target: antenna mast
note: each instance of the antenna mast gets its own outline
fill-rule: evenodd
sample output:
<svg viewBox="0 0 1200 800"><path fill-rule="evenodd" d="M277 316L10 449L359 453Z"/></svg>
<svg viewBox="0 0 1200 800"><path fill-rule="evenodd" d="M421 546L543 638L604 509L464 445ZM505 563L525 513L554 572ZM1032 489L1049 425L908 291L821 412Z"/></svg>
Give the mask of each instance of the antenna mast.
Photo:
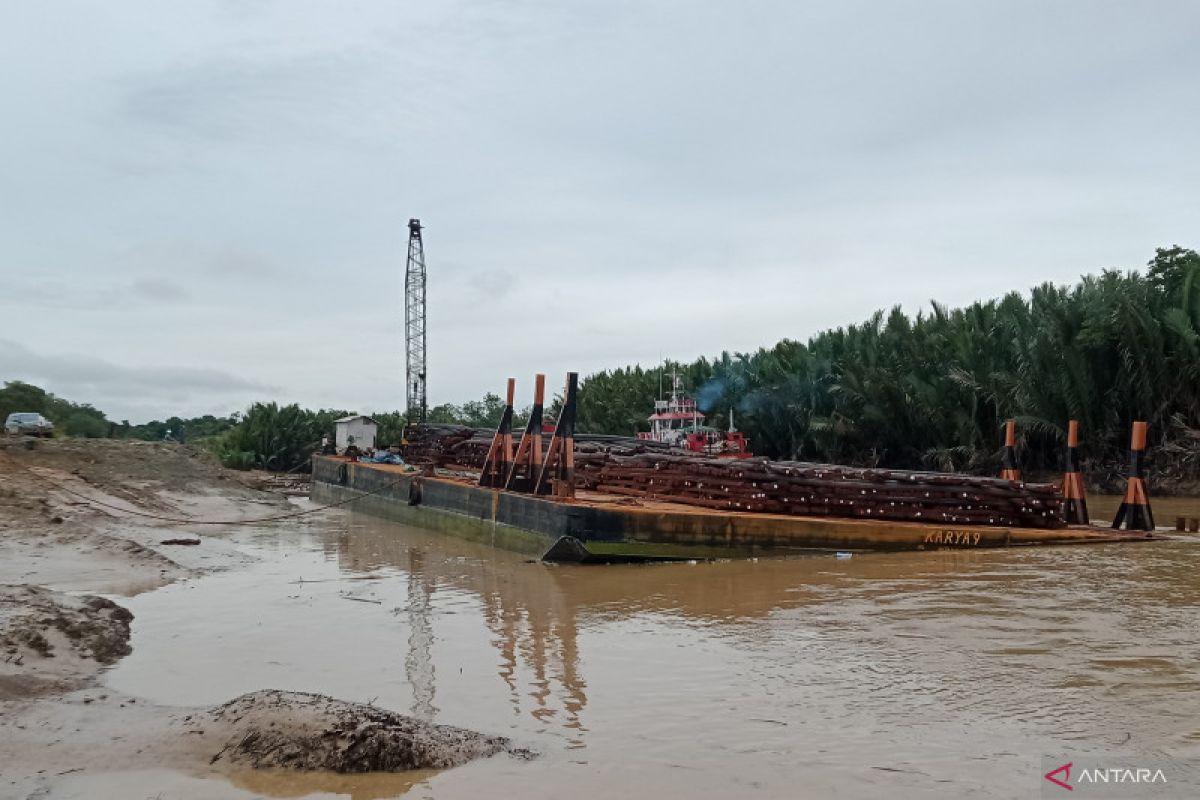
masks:
<svg viewBox="0 0 1200 800"><path fill-rule="evenodd" d="M409 424L425 422L427 408L426 385L426 362L427 356L426 333L426 271L420 219L409 219L408 227L410 232L405 283L405 303L407 406L407 420Z"/></svg>

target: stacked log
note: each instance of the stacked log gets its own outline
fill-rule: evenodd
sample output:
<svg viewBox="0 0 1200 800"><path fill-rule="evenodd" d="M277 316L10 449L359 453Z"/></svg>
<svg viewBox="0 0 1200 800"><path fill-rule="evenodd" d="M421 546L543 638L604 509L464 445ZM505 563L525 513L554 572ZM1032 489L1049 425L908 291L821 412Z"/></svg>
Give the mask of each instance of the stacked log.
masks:
<svg viewBox="0 0 1200 800"><path fill-rule="evenodd" d="M407 463L418 465L428 464L441 467L461 463L456 461L458 449L482 432L467 426L448 424L423 424L409 427L405 434L406 442L402 449L402 456ZM479 458L478 468L482 468L483 458ZM463 466L476 466L469 463L462 463ZM490 433L487 440L490 445Z"/></svg>
<svg viewBox="0 0 1200 800"><path fill-rule="evenodd" d="M580 454L576 458L577 486L601 492L677 502L720 510L812 516L834 516L949 524L1055 528L1065 525L1056 487L1050 484L1031 484L962 475L859 468L798 462L772 462L761 458L730 460L658 453L629 456Z"/></svg>
<svg viewBox="0 0 1200 800"><path fill-rule="evenodd" d="M426 424L411 427L406 435L407 442L402 452L405 461L413 465L430 464L439 467L456 467L478 470L482 468L494 435L494 431L451 424ZM575 434L576 454L610 453L625 456L651 452L669 453L672 449L664 443L630 437L596 434ZM548 450L550 437L544 434L542 443L543 455ZM519 446L522 436L519 432L514 437L514 449Z"/></svg>
<svg viewBox="0 0 1200 800"><path fill-rule="evenodd" d="M1055 486L955 474L864 468L755 458L738 460L685 455L660 442L627 437L577 434L575 463L577 488L613 494L673 502L718 510L812 516L827 516L949 524L1047 528L1059 528L1065 525L1061 499ZM452 425L425 425L409 431L405 458L411 463L427 463L443 467L481 469L493 436L492 431Z"/></svg>

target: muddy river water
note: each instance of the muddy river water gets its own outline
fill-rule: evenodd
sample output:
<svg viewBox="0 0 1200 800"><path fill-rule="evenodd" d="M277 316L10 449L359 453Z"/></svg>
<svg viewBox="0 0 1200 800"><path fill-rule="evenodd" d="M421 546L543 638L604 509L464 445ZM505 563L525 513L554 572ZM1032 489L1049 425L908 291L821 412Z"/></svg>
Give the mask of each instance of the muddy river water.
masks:
<svg viewBox="0 0 1200 800"><path fill-rule="evenodd" d="M135 612L133 653L106 675L107 685L163 704L208 705L263 687L316 691L508 737L542 754L531 762L501 756L442 773L359 777L257 773L227 778L169 774L92 775L78 785L80 798L125 785L166 787L168 797L509 797L513 798L952 797L1050 797L1045 765L1107 759L1108 765L1161 767L1168 786L1128 787L1128 797L1200 795L1200 536L1133 545L832 556L716 563L571 567L529 563L522 557L347 512L330 512L296 527L244 530L234 540L258 560L248 568L209 575L122 600ZM1200 515L1200 501L1158 507L1163 522L1177 512Z"/></svg>

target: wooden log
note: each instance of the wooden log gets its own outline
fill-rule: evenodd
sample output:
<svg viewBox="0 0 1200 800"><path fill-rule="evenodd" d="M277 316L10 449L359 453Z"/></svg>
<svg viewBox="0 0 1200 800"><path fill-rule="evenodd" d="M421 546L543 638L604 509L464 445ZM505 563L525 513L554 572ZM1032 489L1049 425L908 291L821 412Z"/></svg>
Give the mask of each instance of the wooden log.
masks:
<svg viewBox="0 0 1200 800"><path fill-rule="evenodd" d="M1023 483L985 477L796 462L771 462L765 459L721 460L670 451L662 443L618 437L576 435L574 480L577 487L627 496L646 497L716 509L793 514L833 515L863 518L1060 528L1063 523L1062 500L1055 485ZM482 464L492 443L491 434L459 426L429 426L428 431L415 431L409 442L437 463Z"/></svg>

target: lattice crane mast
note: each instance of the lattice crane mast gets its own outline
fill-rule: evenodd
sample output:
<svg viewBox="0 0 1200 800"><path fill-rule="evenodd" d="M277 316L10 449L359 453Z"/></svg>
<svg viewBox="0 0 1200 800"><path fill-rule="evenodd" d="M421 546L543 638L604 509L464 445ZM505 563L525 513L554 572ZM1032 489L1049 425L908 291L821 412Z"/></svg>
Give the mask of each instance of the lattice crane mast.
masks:
<svg viewBox="0 0 1200 800"><path fill-rule="evenodd" d="M409 241L405 285L406 374L407 420L409 424L425 422L427 409L426 378L427 349L426 338L426 270L420 219L409 219Z"/></svg>

